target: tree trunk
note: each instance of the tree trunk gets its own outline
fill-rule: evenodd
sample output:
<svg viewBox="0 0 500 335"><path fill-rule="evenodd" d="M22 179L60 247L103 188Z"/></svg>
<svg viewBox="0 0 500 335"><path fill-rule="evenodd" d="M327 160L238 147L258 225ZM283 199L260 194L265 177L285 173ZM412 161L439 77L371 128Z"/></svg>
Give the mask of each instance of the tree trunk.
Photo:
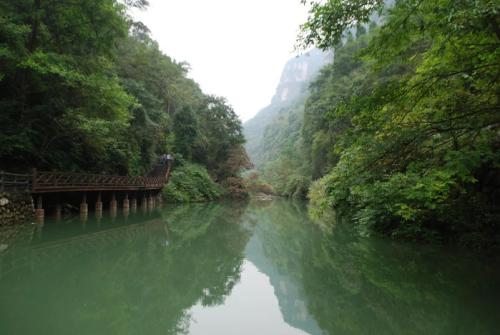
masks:
<svg viewBox="0 0 500 335"><path fill-rule="evenodd" d="M32 52L36 49L37 45L36 46L37 38L39 27L40 22L39 21L41 5L41 0L34 0L34 7L35 7L32 19L31 26L31 31L28 48L30 52Z"/></svg>

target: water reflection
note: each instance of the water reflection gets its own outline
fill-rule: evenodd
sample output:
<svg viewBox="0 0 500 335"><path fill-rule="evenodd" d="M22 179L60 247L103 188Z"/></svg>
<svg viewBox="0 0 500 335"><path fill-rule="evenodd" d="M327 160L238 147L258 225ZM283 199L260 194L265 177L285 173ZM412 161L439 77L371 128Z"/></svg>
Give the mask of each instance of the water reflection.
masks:
<svg viewBox="0 0 500 335"><path fill-rule="evenodd" d="M243 251L249 235L237 222L244 209L221 206L195 206L173 208L146 216L130 216L127 225L119 224L113 215L102 218L99 225L95 222L87 222L84 229L76 220L67 220L60 224L45 221L42 236L34 238L29 247L13 250L2 256L2 276L0 280L0 334L66 334L71 333L94 334L176 334L185 332L189 320L187 310L198 302L206 306L222 303L238 280L243 257Z"/></svg>
<svg viewBox="0 0 500 335"><path fill-rule="evenodd" d="M286 321L312 334L492 334L498 331L500 310L500 290L497 285L500 281L498 257L469 254L463 251L405 243L398 243L376 238L361 238L345 225L336 225L331 233L324 233L317 225L311 224L303 205L284 202L275 202L268 208L252 211L255 224L255 233L247 248L247 257L255 262L271 279Z"/></svg>
<svg viewBox="0 0 500 335"><path fill-rule="evenodd" d="M158 211L91 214L83 221L78 217L55 220L46 219L44 225L22 235L17 244L0 253L0 334L295 334L494 334L499 327L500 275L496 257L469 254L461 251L396 242L373 238L360 238L345 225L338 225L328 234L310 221L304 204L285 201L244 204L239 203L168 206Z"/></svg>

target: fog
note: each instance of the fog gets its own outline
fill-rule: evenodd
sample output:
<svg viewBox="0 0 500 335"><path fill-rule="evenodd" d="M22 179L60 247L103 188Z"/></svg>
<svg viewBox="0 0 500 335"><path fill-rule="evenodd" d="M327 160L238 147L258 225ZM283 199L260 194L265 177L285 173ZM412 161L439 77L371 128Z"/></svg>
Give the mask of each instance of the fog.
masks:
<svg viewBox="0 0 500 335"><path fill-rule="evenodd" d="M297 0L262 0L246 1L224 0L150 0L150 6L146 11L133 11L134 18L141 21L150 28L153 38L158 41L161 50L178 61L187 61L191 66L190 76L199 83L205 93L225 96L243 121L249 119L261 108L268 104L278 83L282 69L288 59L294 56L294 46L299 26L306 19L307 9Z"/></svg>

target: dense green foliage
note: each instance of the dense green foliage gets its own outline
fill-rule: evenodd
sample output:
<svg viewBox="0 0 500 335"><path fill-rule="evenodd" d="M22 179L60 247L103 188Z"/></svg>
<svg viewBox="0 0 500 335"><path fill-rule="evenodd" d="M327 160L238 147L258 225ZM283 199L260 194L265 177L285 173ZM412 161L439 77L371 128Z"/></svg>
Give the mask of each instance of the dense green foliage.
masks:
<svg viewBox="0 0 500 335"><path fill-rule="evenodd" d="M42 169L69 171L89 171L101 173L144 174L154 166L159 156L167 152L208 167L212 177L218 181L235 176L238 169L234 167L234 152L241 154L240 161L247 157L241 147L244 141L239 120L232 109L223 98L205 95L194 81L187 77L189 65L175 61L161 52L156 42L150 38L147 27L139 22L134 22L127 12L129 6L147 7L147 1L92 0L64 2L52 0L9 0L0 2L0 168L17 171L36 167Z"/></svg>
<svg viewBox="0 0 500 335"><path fill-rule="evenodd" d="M335 63L325 67L312 85L303 110L300 137L290 146L284 146L280 157L270 164L279 186L315 180L309 194L313 203L320 208L335 208L350 215L365 233L373 229L397 236L416 238L460 238L465 242L488 239L495 241L499 230L499 207L496 201L499 196L500 162L498 128L500 124L499 97L500 54L499 5L493 1L453 1L401 0L384 9L380 0L331 0L313 3L308 21L302 26L302 46L313 44L323 48L335 47ZM370 15L378 11L384 18L382 26L369 25ZM299 172L301 176L292 176L292 171Z"/></svg>
<svg viewBox="0 0 500 335"><path fill-rule="evenodd" d="M191 164L186 164L176 168L173 172L169 182L162 192L165 199L170 202L199 202L215 200L221 196L221 188L213 181L205 168L199 165Z"/></svg>

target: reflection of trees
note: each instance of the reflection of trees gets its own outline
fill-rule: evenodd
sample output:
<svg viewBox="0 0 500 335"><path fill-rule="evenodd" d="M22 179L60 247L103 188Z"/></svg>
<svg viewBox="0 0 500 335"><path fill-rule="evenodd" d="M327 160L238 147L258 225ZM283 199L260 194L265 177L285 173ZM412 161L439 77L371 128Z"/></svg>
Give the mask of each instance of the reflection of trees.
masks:
<svg viewBox="0 0 500 335"><path fill-rule="evenodd" d="M267 210L254 209L260 223L256 228L256 232L261 240L266 257L276 269L278 275L266 270L266 274L288 276L288 280L301 287L294 292L302 297L279 296L279 288L275 287L285 319L288 323L286 312L294 308L286 305L298 300L304 301L310 314L326 334L490 334L498 323L497 319L499 292L494 288L499 279L498 271L490 264L490 269L478 262L478 255L474 259L456 251L452 252L419 245L396 243L386 240L357 238L346 225L337 225L331 234L326 234L318 227L310 223L302 207L283 202L276 202Z"/></svg>
<svg viewBox="0 0 500 335"><path fill-rule="evenodd" d="M386 240L353 238L351 233L338 229L330 236L322 236L314 253L305 274L304 282L306 294L316 299L311 300L310 309L322 327L332 333L341 333L440 334L489 334L495 322L492 312L497 304L492 298L488 303L481 298L482 285L495 282L492 275L483 277L484 267L468 258L423 246L397 243L391 243ZM477 282L478 278L484 278L482 283Z"/></svg>
<svg viewBox="0 0 500 335"><path fill-rule="evenodd" d="M191 205L165 209L162 220L147 227L147 233L133 239L124 238L114 243L104 243L77 255L64 255L66 248L60 247L58 261L32 256L38 261L30 268L19 269L0 280L0 314L3 320L0 324L0 333L29 333L66 334L72 329L71 333L102 334L173 334L186 332L189 320L188 309L199 302L205 305L221 304L239 279L244 247L249 237L248 232L236 223L243 209L214 205Z"/></svg>

